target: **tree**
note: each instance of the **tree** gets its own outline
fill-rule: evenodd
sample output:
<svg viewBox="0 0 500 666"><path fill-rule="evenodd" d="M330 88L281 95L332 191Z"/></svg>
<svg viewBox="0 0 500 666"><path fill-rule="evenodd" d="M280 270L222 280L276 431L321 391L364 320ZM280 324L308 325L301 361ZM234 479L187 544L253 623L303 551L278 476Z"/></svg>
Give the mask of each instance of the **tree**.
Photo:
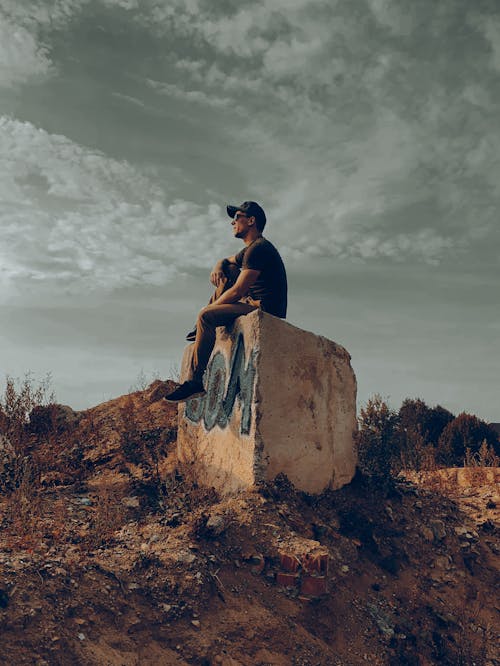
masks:
<svg viewBox="0 0 500 666"><path fill-rule="evenodd" d="M368 400L366 407L361 409L359 420L358 451L358 463L361 470L366 474L377 479L384 484L390 480L392 474L399 465L400 444L398 434L398 415L388 405L378 393Z"/></svg>
<svg viewBox="0 0 500 666"><path fill-rule="evenodd" d="M422 437L425 444L430 445L437 446L439 439L445 427L455 418L453 414L439 405L431 409L422 399L413 399L407 398L403 402L399 411L399 421L401 429L405 432L411 432L418 433Z"/></svg>
<svg viewBox="0 0 500 666"><path fill-rule="evenodd" d="M439 462L449 465L462 465L466 454L466 450L470 448L470 454L474 455L479 452L483 442L493 449L495 455L500 455L500 444L498 436L494 429L485 422L473 415L461 413L445 427L439 439L438 452L438 458Z"/></svg>

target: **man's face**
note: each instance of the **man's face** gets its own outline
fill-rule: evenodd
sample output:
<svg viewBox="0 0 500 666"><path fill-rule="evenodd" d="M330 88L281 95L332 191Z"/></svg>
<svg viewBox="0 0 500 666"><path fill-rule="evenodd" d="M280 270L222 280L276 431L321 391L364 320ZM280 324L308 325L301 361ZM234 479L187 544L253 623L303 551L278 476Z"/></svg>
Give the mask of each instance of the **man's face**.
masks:
<svg viewBox="0 0 500 666"><path fill-rule="evenodd" d="M241 211L237 211L234 217L231 222L233 231L235 237L244 239L246 236L251 226L253 226L253 218L249 217L245 213Z"/></svg>

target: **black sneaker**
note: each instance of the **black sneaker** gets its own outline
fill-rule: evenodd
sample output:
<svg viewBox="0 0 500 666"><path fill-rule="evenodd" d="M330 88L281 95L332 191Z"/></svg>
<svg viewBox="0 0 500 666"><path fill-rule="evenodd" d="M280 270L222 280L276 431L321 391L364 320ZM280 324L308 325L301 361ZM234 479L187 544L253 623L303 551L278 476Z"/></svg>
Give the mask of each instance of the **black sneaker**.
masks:
<svg viewBox="0 0 500 666"><path fill-rule="evenodd" d="M196 336L197 331L196 327L186 335L186 340L191 342L196 340Z"/></svg>
<svg viewBox="0 0 500 666"><path fill-rule="evenodd" d="M166 395L164 399L168 402L183 402L195 397L205 394L205 390L201 381L191 380L187 380L170 393Z"/></svg>

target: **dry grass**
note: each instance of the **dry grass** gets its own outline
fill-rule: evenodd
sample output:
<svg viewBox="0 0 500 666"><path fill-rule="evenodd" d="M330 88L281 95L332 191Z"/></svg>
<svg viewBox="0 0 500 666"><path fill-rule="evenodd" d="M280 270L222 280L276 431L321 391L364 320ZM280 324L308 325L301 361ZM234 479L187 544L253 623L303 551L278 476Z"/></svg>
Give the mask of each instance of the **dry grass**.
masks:
<svg viewBox="0 0 500 666"><path fill-rule="evenodd" d="M84 540L83 545L91 550L111 543L116 532L123 526L126 521L126 509L121 502L123 494L115 489L103 487L98 489L88 532Z"/></svg>

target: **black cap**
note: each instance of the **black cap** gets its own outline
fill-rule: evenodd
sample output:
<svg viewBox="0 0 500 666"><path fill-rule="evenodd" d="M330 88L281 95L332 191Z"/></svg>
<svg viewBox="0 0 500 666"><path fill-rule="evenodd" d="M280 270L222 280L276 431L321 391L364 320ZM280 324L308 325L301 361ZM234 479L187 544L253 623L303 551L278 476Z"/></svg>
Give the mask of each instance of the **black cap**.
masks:
<svg viewBox="0 0 500 666"><path fill-rule="evenodd" d="M227 205L227 213L230 218L233 219L237 211L240 211L251 217L254 216L256 220L262 228L266 223L266 216L264 211L261 206L257 203L253 201L247 201L238 206Z"/></svg>

